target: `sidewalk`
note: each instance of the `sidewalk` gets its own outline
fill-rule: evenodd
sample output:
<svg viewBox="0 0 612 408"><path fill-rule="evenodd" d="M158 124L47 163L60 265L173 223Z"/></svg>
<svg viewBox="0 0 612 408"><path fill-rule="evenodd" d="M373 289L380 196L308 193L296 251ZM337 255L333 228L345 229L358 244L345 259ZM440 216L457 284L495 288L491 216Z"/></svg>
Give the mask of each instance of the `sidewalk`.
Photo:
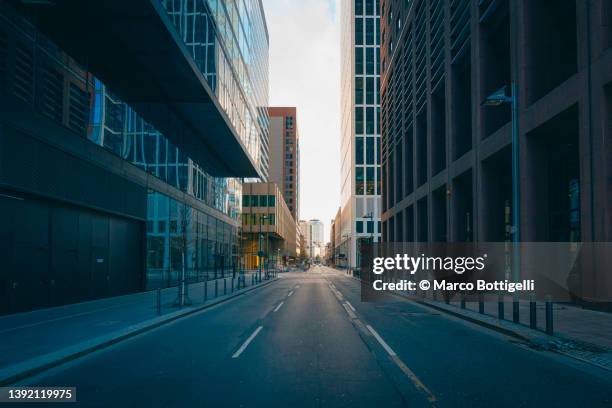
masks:
<svg viewBox="0 0 612 408"><path fill-rule="evenodd" d="M160 290L160 306L158 315L158 291L152 291L92 301L0 317L0 384L5 384L20 376L42 370L81 355L101 348L173 320L198 311L274 281L274 279L255 284L252 274L248 274L245 279L246 287L239 290L233 286L231 277L189 284L188 294L191 304L179 308L176 304L178 288L173 287ZM205 302L205 286L207 290Z"/></svg>
<svg viewBox="0 0 612 408"><path fill-rule="evenodd" d="M484 303L484 314L479 313L478 302L466 302L466 308L462 310L459 295L455 296L448 304L443 301L439 295L437 301L430 297L426 298L411 296L403 293L396 294L454 316L516 337L527 343L531 347L538 349L544 349L560 353L601 367L612 372L612 313L601 312L585 309L570 304L558 303L553 303L553 336L545 335L545 302L536 302L537 329L530 329L529 324L530 313L528 301L520 301L519 306L519 324L512 322L512 301L511 297L506 297L503 302L504 316L500 319L497 298L487 299ZM344 269L336 270L346 273Z"/></svg>

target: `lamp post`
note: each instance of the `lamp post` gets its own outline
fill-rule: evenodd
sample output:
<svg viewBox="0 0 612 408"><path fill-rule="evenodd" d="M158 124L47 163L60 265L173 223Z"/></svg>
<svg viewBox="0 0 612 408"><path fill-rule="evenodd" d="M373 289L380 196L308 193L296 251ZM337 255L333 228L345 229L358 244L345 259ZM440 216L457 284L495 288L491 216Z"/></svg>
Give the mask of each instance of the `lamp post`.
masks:
<svg viewBox="0 0 612 408"><path fill-rule="evenodd" d="M263 248L262 241L261 243L263 237L262 230L262 226L264 222L269 217L266 215L262 214L260 215L259 230L259 249L258 253L259 259L259 274L258 278L261 283L261 279L263 270Z"/></svg>
<svg viewBox="0 0 612 408"><path fill-rule="evenodd" d="M518 245L520 241L520 192L519 179L520 175L519 170L519 143L518 120L518 102L516 81L511 84L511 96L506 95L506 86L502 87L492 94L486 97L482 104L484 106L499 106L506 103L511 104L512 144L511 142L512 158L512 227L511 229L513 246L512 244L512 278L516 283L519 279L519 273L520 254L518 249ZM519 322L519 306L517 296L513 295L513 322Z"/></svg>
<svg viewBox="0 0 612 408"><path fill-rule="evenodd" d="M347 274L350 269L351 251L350 234L345 234L341 236L343 237L342 238L346 243L347 241L347 261L346 266L347 272Z"/></svg>

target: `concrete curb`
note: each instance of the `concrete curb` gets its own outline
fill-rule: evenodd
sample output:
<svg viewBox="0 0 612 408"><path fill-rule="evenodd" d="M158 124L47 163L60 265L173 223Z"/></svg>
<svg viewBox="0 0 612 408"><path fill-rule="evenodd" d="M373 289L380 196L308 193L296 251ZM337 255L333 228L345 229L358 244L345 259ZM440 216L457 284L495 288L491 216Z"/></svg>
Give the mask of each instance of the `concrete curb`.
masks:
<svg viewBox="0 0 612 408"><path fill-rule="evenodd" d="M500 333L524 342L528 346L543 349L595 366L604 370L612 372L612 364L599 362L600 358L596 356L593 358L584 357L570 350L559 349L554 346L558 342L586 343L583 341L556 335L551 336L536 330L508 321L503 320L487 315L483 315L473 311L460 309L453 306L447 306L443 304L437 304L421 299L394 292L390 293L404 299L412 301L417 304L452 316ZM362 281L354 276L346 275L360 283Z"/></svg>
<svg viewBox="0 0 612 408"><path fill-rule="evenodd" d="M226 302L237 297L275 282L279 278L275 278L268 281L233 293L193 308L180 310L139 323L118 331L89 340L66 348L31 359L27 361L0 369L0 386L7 386L19 381L96 351L109 347L120 342L157 328L164 325L192 315L201 311Z"/></svg>

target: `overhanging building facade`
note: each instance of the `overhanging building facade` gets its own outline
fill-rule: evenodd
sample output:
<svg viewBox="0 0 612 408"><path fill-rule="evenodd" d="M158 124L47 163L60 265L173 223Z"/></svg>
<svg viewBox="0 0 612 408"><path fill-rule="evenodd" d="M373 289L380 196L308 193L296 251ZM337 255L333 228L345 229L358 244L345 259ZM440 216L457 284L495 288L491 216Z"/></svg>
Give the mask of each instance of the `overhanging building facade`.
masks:
<svg viewBox="0 0 612 408"><path fill-rule="evenodd" d="M378 241L380 236L380 126L379 120L380 108L379 86L380 70L379 46L380 42L379 23L379 0L343 0L341 15L341 151L341 182L341 222L335 225L341 238L336 244L336 253L341 254L342 266L356 267L359 263L358 254L361 243L370 240Z"/></svg>
<svg viewBox="0 0 612 408"><path fill-rule="evenodd" d="M64 1L36 5L0 0L0 256L4 261L0 274L0 313L11 313L177 284L184 260L190 279L207 279L229 273L237 264L242 177L267 177L267 100L268 38L261 1L134 0L129 2L107 1L92 6L86 2Z"/></svg>
<svg viewBox="0 0 612 408"><path fill-rule="evenodd" d="M512 231L512 132L510 105L486 106L482 103L488 96L505 87L506 95L518 98L518 117L520 241L610 241L612 237L611 207L612 203L612 152L609 141L612 134L612 6L609 1L541 0L536 1L474 0L435 1L431 0L381 0L382 108L383 240L388 242L415 241L507 241Z"/></svg>

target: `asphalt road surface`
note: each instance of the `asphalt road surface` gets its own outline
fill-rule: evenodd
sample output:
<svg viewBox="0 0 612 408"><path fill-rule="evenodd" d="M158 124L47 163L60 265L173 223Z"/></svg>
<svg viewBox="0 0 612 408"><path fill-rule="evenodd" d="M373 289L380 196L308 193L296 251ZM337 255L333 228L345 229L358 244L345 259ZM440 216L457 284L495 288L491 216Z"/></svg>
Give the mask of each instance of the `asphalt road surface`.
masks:
<svg viewBox="0 0 612 408"><path fill-rule="evenodd" d="M330 268L314 267L310 271L283 274L276 282L227 302L48 371L21 383L30 386L76 386L78 406L215 407L393 407L398 406L481 407L541 407L612 406L612 374L603 370L550 352L534 350L508 337L445 315L403 299L382 303L361 303L358 281Z"/></svg>

